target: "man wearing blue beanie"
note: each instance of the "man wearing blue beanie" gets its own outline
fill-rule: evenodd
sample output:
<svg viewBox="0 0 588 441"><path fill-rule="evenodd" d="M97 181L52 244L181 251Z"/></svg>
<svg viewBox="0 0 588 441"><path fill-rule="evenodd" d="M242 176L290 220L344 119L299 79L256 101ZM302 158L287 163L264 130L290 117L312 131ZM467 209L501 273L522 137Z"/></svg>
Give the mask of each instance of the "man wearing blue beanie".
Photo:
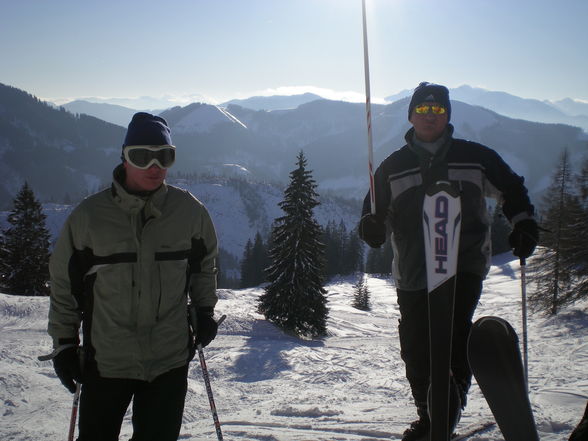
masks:
<svg viewBox="0 0 588 441"><path fill-rule="evenodd" d="M172 143L170 128L164 118L141 112L134 115L129 125L122 148L122 163L114 169L112 186L89 197L75 208L67 220L50 259L51 295L48 330L57 353L53 361L56 375L72 394L81 385L79 441L117 441L126 410L132 401L133 441L177 441L180 431L187 387L188 366L198 343L205 347L216 337L217 325L213 317L216 301L216 260L218 249L214 226L204 205L188 192L165 183L167 171L175 161L175 147ZM190 328L187 317L188 300L196 309L196 329ZM83 343L80 348L80 327L83 331Z"/></svg>
<svg viewBox="0 0 588 441"><path fill-rule="evenodd" d="M405 135L406 144L386 158L375 171L375 214L371 214L371 205L369 192L365 199L359 229L360 236L370 247L378 248L389 239L394 252L393 271L400 314L399 333L402 358L416 407L418 418L404 433L403 441L429 440L430 426L427 398L430 380L429 328L425 250L422 221L425 192L430 185L440 181L448 181L460 195L462 215L456 280L451 369L453 377L451 382L459 399L451 411L453 423L457 423L461 411L465 406L472 375L468 365L466 353L467 339L472 323L472 318L482 291L482 281L488 273L491 255L490 242L490 217L487 212L486 197L493 197L501 204L504 214L514 227L509 239L514 254L522 258L531 255L538 241L538 228L534 218L534 208L529 199L523 178L515 174L496 152L480 144L453 137L453 127L450 123L451 107L448 89L442 85L422 82L415 89L408 107L408 118L413 127Z"/></svg>

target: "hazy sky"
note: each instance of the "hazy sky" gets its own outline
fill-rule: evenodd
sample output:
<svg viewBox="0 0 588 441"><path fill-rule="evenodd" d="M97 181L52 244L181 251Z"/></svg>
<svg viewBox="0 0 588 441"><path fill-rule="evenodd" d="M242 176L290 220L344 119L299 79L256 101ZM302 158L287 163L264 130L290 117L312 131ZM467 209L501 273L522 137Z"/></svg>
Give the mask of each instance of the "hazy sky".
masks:
<svg viewBox="0 0 588 441"><path fill-rule="evenodd" d="M364 83L361 0L0 0L0 82L23 89L41 98L61 102L80 97L193 96L189 101L206 100L216 102L270 93L286 94L315 90L329 97L362 100L365 92ZM374 101L415 86L424 79L454 87L465 84L503 91L527 98L558 99L569 97L588 101L588 0L367 0L371 87Z"/></svg>

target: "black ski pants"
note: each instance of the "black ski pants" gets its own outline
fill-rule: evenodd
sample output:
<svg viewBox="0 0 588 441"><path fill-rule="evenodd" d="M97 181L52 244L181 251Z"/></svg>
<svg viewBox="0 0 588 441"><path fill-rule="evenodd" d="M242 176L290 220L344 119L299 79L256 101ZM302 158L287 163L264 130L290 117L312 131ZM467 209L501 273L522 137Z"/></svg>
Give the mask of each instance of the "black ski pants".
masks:
<svg viewBox="0 0 588 441"><path fill-rule="evenodd" d="M85 372L80 400L79 441L118 441L122 422L129 404L133 400L132 413L133 436L131 441L176 441L179 437L187 388L188 365L168 371L150 382L130 379L106 378L100 377L97 373Z"/></svg>
<svg viewBox="0 0 588 441"><path fill-rule="evenodd" d="M427 399L430 377L429 324L427 290L407 291L397 289L397 299L400 311L399 332L401 351L401 355L406 367L406 376L409 382L419 415L426 415ZM463 407L465 404L465 398L471 384L472 375L467 359L467 340L472 324L472 319L482 291L482 277L469 273L457 273L456 283L451 366L454 378L460 390Z"/></svg>

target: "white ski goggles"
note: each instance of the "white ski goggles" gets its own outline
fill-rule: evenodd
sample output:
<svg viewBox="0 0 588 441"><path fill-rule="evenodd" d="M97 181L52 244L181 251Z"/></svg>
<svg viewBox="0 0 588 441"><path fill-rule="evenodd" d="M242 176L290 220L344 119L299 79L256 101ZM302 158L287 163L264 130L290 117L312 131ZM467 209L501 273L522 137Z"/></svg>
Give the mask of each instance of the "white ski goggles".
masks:
<svg viewBox="0 0 588 441"><path fill-rule="evenodd" d="M132 165L140 169L147 169L155 164L161 168L165 168L166 169L172 166L175 161L175 146L171 145L162 145L158 146L154 145L138 145L134 146L126 146L123 150L124 158Z"/></svg>

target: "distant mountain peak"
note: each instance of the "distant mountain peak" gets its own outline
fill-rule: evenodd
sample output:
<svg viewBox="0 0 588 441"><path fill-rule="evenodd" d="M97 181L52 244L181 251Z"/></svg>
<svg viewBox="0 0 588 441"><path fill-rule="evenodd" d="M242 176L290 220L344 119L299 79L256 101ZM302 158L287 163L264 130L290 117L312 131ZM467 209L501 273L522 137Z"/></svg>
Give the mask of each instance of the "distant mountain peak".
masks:
<svg viewBox="0 0 588 441"><path fill-rule="evenodd" d="M233 99L222 104L223 106L236 105L254 110L264 110L268 111L277 110L283 110L294 109L303 104L313 101L323 99L321 96L307 92L307 93L292 95L255 96L244 99Z"/></svg>
<svg viewBox="0 0 588 441"><path fill-rule="evenodd" d="M220 106L202 103L193 103L184 107L175 107L166 111L161 114L169 123L173 133L182 134L201 132L209 132L217 125L223 123L229 123L236 124L247 130L247 126L226 109Z"/></svg>

